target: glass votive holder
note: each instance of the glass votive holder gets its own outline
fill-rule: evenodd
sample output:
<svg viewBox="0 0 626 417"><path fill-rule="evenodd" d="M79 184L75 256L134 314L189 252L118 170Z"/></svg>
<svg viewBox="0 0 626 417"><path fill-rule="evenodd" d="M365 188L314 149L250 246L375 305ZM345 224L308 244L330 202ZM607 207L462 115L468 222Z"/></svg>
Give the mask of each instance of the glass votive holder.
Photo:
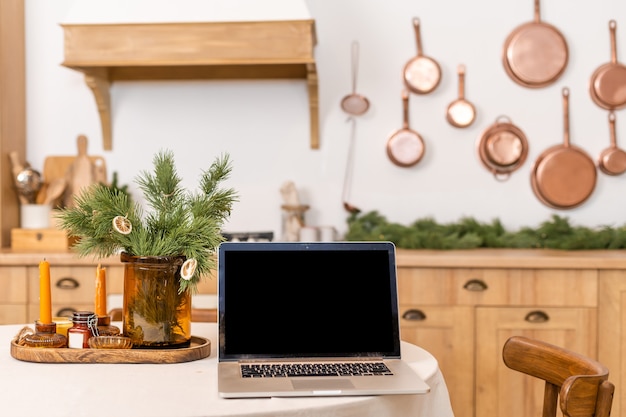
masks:
<svg viewBox="0 0 626 417"><path fill-rule="evenodd" d="M67 345L67 338L61 334L56 332L56 323L42 323L39 321L35 321L35 332L24 335L18 342L22 346L37 348L65 348Z"/></svg>

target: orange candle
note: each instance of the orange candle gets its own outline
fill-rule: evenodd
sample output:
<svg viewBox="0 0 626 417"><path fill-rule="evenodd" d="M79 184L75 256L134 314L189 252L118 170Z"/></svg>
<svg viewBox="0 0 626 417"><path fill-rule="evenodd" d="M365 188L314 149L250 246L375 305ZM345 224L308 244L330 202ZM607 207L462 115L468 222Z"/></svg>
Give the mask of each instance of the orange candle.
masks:
<svg viewBox="0 0 626 417"><path fill-rule="evenodd" d="M40 293L39 297L40 307L40 312L39 319L41 323L52 323L51 295L50 274L50 267L49 262L44 259L39 265L40 281Z"/></svg>
<svg viewBox="0 0 626 417"><path fill-rule="evenodd" d="M96 272L95 291L95 314L98 316L107 316L107 305L106 298L107 294L106 287L106 269L102 268L100 264L98 264Z"/></svg>

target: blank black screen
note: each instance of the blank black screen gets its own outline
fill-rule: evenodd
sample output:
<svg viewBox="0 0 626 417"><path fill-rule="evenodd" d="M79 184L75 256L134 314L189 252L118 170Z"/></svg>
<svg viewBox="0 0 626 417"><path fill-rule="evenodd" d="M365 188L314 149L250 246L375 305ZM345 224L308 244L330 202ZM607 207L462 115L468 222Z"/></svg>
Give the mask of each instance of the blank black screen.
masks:
<svg viewBox="0 0 626 417"><path fill-rule="evenodd" d="M219 293L220 313L220 353L225 360L257 357L342 356L399 356L398 319L394 249L392 244L343 242L325 243L222 243L218 260L220 273Z"/></svg>

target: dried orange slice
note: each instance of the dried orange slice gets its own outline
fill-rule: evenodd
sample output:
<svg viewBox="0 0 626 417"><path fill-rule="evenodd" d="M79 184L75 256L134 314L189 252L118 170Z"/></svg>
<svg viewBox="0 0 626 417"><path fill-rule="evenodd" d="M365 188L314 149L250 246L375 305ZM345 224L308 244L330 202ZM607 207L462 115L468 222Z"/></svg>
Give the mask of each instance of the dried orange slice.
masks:
<svg viewBox="0 0 626 417"><path fill-rule="evenodd" d="M124 235L128 235L132 230L132 225L129 219L123 216L117 216L113 218L112 223L113 229L119 233L123 234Z"/></svg>
<svg viewBox="0 0 626 417"><path fill-rule="evenodd" d="M197 265L197 260L193 258L190 258L185 261L181 267L181 273L180 271L181 278L185 279L186 280L190 280L193 276L195 272Z"/></svg>

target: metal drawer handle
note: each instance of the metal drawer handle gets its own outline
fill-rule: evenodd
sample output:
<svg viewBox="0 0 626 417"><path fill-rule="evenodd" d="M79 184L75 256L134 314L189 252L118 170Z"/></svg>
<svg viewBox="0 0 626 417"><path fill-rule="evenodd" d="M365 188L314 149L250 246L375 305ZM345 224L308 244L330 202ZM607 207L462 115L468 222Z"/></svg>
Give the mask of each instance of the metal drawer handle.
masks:
<svg viewBox="0 0 626 417"><path fill-rule="evenodd" d="M423 321L427 318L424 312L420 310L416 309L410 309L405 312L402 316L402 318L406 320L417 321Z"/></svg>
<svg viewBox="0 0 626 417"><path fill-rule="evenodd" d="M479 279L471 279L464 284L463 288L469 291L476 291L474 292L484 291L488 289L488 288L487 284L483 281Z"/></svg>
<svg viewBox="0 0 626 417"><path fill-rule="evenodd" d="M525 317L525 321L529 322L530 323L544 323L550 320L548 314L542 311L530 311Z"/></svg>
<svg viewBox="0 0 626 417"><path fill-rule="evenodd" d="M68 307L64 308L63 308L57 311L56 316L59 317L67 317L71 318L72 317L74 312L77 311L76 309Z"/></svg>
<svg viewBox="0 0 626 417"><path fill-rule="evenodd" d="M63 290L69 290L78 288L80 286L79 282L75 279L70 277L60 278L56 283L56 287Z"/></svg>

